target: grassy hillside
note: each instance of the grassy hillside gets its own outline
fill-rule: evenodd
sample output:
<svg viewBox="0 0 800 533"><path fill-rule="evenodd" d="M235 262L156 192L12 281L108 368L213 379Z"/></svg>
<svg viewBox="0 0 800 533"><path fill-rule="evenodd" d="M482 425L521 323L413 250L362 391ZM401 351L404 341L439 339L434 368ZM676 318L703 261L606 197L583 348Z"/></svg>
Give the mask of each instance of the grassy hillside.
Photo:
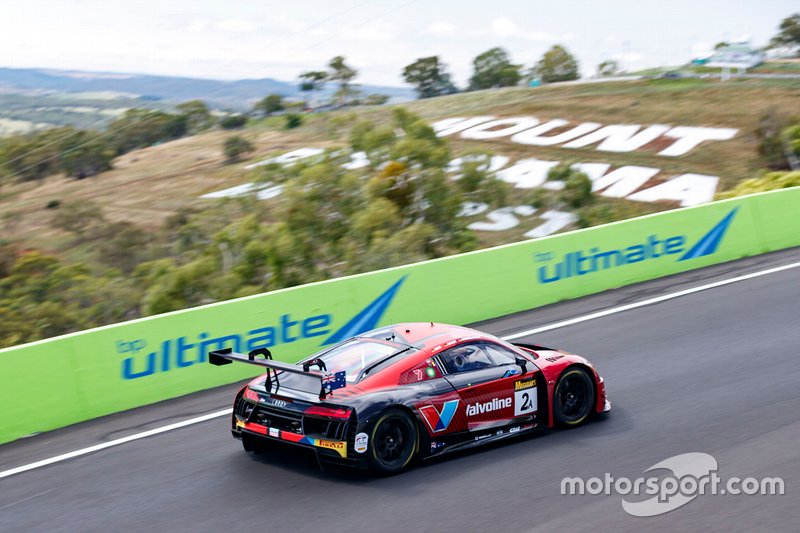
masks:
<svg viewBox="0 0 800 533"><path fill-rule="evenodd" d="M721 189L728 189L763 167L757 152L756 128L767 113L786 114L800 104L800 80L740 80L723 83L705 80L683 79L567 85L533 88L517 88L467 93L409 103L406 107L427 119L477 115L517 116L529 114L543 119L560 118L574 122L594 121L606 124L620 123L731 127L739 129L739 134L731 141L710 143L679 158L658 157L652 149L623 154L584 149L521 146L502 140L489 143L450 138L455 153L476 149L487 149L516 159L521 157L650 166L663 169L666 174L692 172L721 176ZM131 222L145 228L154 228L180 209L213 207L213 201L199 199L199 195L252 180L254 174L244 169L245 164L302 147L343 145L350 127L360 119L387 120L391 110L386 107L372 107L307 116L302 127L287 131L280 116L258 122L239 132L257 147L248 161L232 165L225 164L221 146L231 132L213 131L126 154L115 161L113 170L90 179L76 181L54 176L42 183L9 184L0 189L0 236L74 257L83 255L66 234L49 226L53 212L45 206L54 199L64 203L91 200L101 205L111 220ZM505 233L480 236L483 245L519 239L523 231L519 229ZM620 201L627 206L630 216L673 206Z"/></svg>
<svg viewBox="0 0 800 533"><path fill-rule="evenodd" d="M533 115L541 119L560 118L576 122L593 121L605 124L623 123L634 124L663 124L738 128L739 134L730 141L710 143L679 158L660 157L647 150L618 154L587 149L528 147L506 143L494 143L493 149L499 153L548 159L568 159L651 166L673 173L694 172L720 176L725 190L741 179L749 177L762 166L757 153L757 140L753 133L765 114L797 113L800 108L800 80L773 80L753 79L724 82L695 79L666 79L614 83L567 85L532 89L522 88L464 94L415 103L411 108L426 118L487 114L506 116ZM477 147L486 143L458 141L458 145Z"/></svg>

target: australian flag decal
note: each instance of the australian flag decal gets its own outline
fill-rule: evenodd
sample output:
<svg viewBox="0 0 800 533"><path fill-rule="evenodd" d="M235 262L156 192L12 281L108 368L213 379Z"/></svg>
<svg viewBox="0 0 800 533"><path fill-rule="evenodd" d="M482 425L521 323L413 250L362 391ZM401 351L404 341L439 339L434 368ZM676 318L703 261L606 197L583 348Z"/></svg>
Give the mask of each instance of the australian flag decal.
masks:
<svg viewBox="0 0 800 533"><path fill-rule="evenodd" d="M322 379L322 386L329 392L346 386L346 371L339 371L339 372L327 374Z"/></svg>

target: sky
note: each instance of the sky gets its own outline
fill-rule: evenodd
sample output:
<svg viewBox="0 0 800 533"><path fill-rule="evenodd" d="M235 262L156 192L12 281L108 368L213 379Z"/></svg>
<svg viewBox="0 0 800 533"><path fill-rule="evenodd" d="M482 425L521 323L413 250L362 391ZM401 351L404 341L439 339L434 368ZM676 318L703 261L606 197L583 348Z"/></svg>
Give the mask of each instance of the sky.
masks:
<svg viewBox="0 0 800 533"><path fill-rule="evenodd" d="M457 84L464 85L470 76L473 57L494 46L504 46L515 62L531 67L552 44L565 45L578 59L583 75L591 75L602 60L613 59L629 70L655 66L678 65L709 50L717 41L746 39L759 46L769 41L783 18L800 9L797 0L728 0L724 1L646 0L328 0L267 1L263 0L102 0L3 0L0 6L0 67L33 67L172 75L223 79L270 78L293 81L301 71L323 69L330 58L342 54L359 72L358 83L402 86L401 68L420 57L438 55L448 64Z"/></svg>

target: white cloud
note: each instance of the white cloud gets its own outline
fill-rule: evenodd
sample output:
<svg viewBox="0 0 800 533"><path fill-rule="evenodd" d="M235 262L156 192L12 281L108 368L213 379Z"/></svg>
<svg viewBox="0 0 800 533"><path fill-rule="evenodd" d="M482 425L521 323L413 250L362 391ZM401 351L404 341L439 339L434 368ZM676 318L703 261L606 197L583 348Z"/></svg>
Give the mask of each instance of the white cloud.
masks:
<svg viewBox="0 0 800 533"><path fill-rule="evenodd" d="M193 20L185 29L186 31L195 33L205 31L208 27L208 23L204 21L200 20Z"/></svg>
<svg viewBox="0 0 800 533"><path fill-rule="evenodd" d="M629 52L622 54L615 54L611 57L622 65L619 65L627 70L631 70L631 66L637 66L643 63L646 57L645 55L637 52Z"/></svg>
<svg viewBox="0 0 800 533"><path fill-rule="evenodd" d="M235 33L243 33L250 32L256 29L256 26L251 22L241 19L237 19L226 19L215 24L215 28L223 31Z"/></svg>
<svg viewBox="0 0 800 533"><path fill-rule="evenodd" d="M510 19L506 17L500 17L492 20L490 27L492 33L499 37L512 37L517 35L522 32L519 27Z"/></svg>
<svg viewBox="0 0 800 533"><path fill-rule="evenodd" d="M340 33L342 38L368 42L380 41L382 42L395 40L397 36L395 32L398 26L379 19L358 27L344 30Z"/></svg>
<svg viewBox="0 0 800 533"><path fill-rule="evenodd" d="M517 38L532 41L541 42L554 41L555 35L545 32L533 30L528 31L521 28L511 19L507 17L497 17L492 20L489 27L489 33L497 37L504 38Z"/></svg>
<svg viewBox="0 0 800 533"><path fill-rule="evenodd" d="M444 21L440 21L430 24L426 29L426 33L434 35L443 36L447 36L455 34L458 28L453 24L449 22Z"/></svg>

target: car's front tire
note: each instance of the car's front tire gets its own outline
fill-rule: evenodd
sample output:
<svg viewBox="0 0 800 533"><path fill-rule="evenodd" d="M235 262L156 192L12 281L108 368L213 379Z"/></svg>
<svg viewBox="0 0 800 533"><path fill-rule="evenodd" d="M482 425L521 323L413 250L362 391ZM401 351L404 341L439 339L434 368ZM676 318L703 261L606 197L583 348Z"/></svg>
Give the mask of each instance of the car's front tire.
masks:
<svg viewBox="0 0 800 533"><path fill-rule="evenodd" d="M416 452L418 436L417 424L410 414L403 410L395 408L383 412L377 419L372 428L368 451L370 466L379 473L389 475L398 473L407 467L411 462Z"/></svg>
<svg viewBox="0 0 800 533"><path fill-rule="evenodd" d="M580 367L573 367L567 369L559 378L553 394L553 412L556 425L562 427L574 427L583 423L590 416L594 404L595 392L594 383L591 377L585 369Z"/></svg>

